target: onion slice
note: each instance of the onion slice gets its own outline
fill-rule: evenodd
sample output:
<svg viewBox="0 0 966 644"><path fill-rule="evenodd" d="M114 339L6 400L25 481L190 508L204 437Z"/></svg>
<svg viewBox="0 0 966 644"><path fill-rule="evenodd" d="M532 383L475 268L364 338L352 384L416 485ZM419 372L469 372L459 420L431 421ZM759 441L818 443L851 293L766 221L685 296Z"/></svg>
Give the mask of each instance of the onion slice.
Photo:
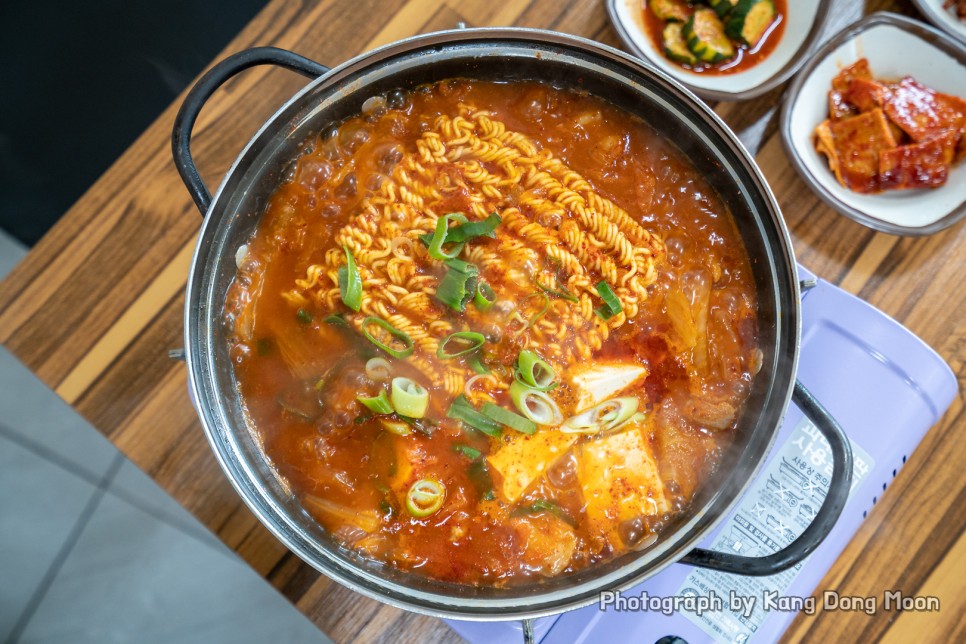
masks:
<svg viewBox="0 0 966 644"><path fill-rule="evenodd" d="M635 396L615 398L596 405L566 420L560 428L562 432L572 434L593 434L614 431L633 419L638 412L639 401Z"/></svg>
<svg viewBox="0 0 966 644"><path fill-rule="evenodd" d="M374 357L367 361L365 368L366 374L373 380L378 382L383 381L388 381L391 376L391 367L389 362L383 358L379 357Z"/></svg>
<svg viewBox="0 0 966 644"><path fill-rule="evenodd" d="M392 406L398 414L411 418L423 418L427 410L429 401L429 395L427 390L411 379L403 377L397 377L392 379L390 399Z"/></svg>
<svg viewBox="0 0 966 644"><path fill-rule="evenodd" d="M539 425L551 426L560 424L563 420L563 416L557 404L544 392L527 387L519 381L515 381L510 387L510 395L516 407L526 418Z"/></svg>

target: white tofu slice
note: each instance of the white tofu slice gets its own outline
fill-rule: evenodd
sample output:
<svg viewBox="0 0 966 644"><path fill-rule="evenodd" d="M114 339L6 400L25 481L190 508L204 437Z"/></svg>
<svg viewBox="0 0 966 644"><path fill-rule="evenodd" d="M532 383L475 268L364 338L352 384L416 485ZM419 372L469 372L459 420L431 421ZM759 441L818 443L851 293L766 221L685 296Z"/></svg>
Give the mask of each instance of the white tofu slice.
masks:
<svg viewBox="0 0 966 644"><path fill-rule="evenodd" d="M577 399L576 410L579 412L609 399L647 377L648 371L644 366L623 364L603 365L598 364L582 369L578 366L571 368L570 375L571 383L577 392Z"/></svg>
<svg viewBox="0 0 966 644"><path fill-rule="evenodd" d="M621 522L640 516L648 516L665 513L669 509L656 461L643 434L643 426L633 422L625 431L607 436L582 444L577 452L578 466L578 477L586 505L585 511L587 519L591 524L591 532L605 534L614 546L622 546L618 530Z"/></svg>
<svg viewBox="0 0 966 644"><path fill-rule="evenodd" d="M555 460L564 454L577 439L577 435L563 433L555 429L541 429L534 434L530 435L518 433L511 434L511 441L505 444L494 454L487 457L490 466L502 475L503 483L500 489L504 498L510 502L515 502L538 477L542 475Z"/></svg>

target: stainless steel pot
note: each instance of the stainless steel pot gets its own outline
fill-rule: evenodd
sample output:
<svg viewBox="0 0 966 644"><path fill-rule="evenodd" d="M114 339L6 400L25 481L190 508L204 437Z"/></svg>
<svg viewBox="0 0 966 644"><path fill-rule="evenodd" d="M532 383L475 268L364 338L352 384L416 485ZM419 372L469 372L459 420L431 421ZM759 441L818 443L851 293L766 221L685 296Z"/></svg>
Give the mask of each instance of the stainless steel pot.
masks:
<svg viewBox="0 0 966 644"><path fill-rule="evenodd" d="M190 390L209 441L228 478L253 512L288 548L320 571L360 593L395 606L427 614L481 620L521 619L556 613L595 602L602 590L627 589L677 561L747 575L771 575L798 563L818 546L835 522L846 501L852 470L850 446L838 425L795 379L800 326L799 287L791 244L774 197L750 155L712 111L672 79L612 48L568 35L526 29L463 29L416 37L370 52L331 70L292 53L267 47L240 52L215 66L190 91L178 115L173 136L174 160L204 219L188 282L185 316L186 348ZM528 585L505 588L473 588L430 580L368 560L341 546L309 517L279 481L259 448L243 412L222 327L225 293L235 274L234 252L250 236L284 169L299 153L301 146L333 123L358 112L367 97L456 76L496 80L537 79L584 90L603 97L645 120L673 142L709 180L734 216L751 258L758 288L763 365L738 426L734 450L694 500L691 511L667 528L655 546L579 572ZM813 523L790 546L765 558L751 558L693 548L730 510L763 463L791 397L816 424L830 443L835 464L829 494ZM261 64L277 65L306 75L313 80L274 114L243 150L212 198L196 170L189 148L191 130L203 104L220 85L240 71Z"/></svg>

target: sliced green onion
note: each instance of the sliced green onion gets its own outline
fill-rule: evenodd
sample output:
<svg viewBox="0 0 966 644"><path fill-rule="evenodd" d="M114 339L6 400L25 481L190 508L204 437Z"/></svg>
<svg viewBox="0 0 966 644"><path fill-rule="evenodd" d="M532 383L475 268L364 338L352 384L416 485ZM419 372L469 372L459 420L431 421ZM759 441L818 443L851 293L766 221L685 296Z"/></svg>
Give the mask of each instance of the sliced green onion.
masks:
<svg viewBox="0 0 966 644"><path fill-rule="evenodd" d="M353 310L358 312L360 310L362 298L362 285L361 276L355 262L353 255L347 247L344 247L346 258L346 265L338 268L338 281L342 299L346 306Z"/></svg>
<svg viewBox="0 0 966 644"><path fill-rule="evenodd" d="M379 423L388 431L396 435L405 436L409 435L412 431L411 426L406 422L389 418L380 418Z"/></svg>
<svg viewBox="0 0 966 644"><path fill-rule="evenodd" d="M428 437L432 436L438 426L435 422L425 418L418 418L408 417L400 414L396 414L397 418L406 423L411 427L420 433Z"/></svg>
<svg viewBox="0 0 966 644"><path fill-rule="evenodd" d="M604 320L607 320L623 311L621 302L612 289L606 282L602 280L596 286L597 291L604 303L602 306L595 309L595 313Z"/></svg>
<svg viewBox="0 0 966 644"><path fill-rule="evenodd" d="M391 400L392 406L398 414L411 418L418 419L424 417L429 404L429 394L427 390L411 379L403 377L397 377L392 379L391 390Z"/></svg>
<svg viewBox="0 0 966 644"><path fill-rule="evenodd" d="M447 412L447 417L461 421L470 427L490 436L499 436L502 432L501 425L476 410L469 402L464 395L460 394L454 401Z"/></svg>
<svg viewBox="0 0 966 644"><path fill-rule="evenodd" d="M482 407L481 411L484 415L497 422L525 434L532 434L536 432L537 428L536 424L532 421L518 414L500 407L490 402L485 402Z"/></svg>
<svg viewBox="0 0 966 644"><path fill-rule="evenodd" d="M561 425L560 430L565 433L576 434L593 434L613 431L619 428L634 418L638 412L639 402L638 398L630 396L615 398L598 404L568 419Z"/></svg>
<svg viewBox="0 0 966 644"><path fill-rule="evenodd" d="M405 358L413 354L415 350L413 341L408 334L397 329L383 319L374 316L370 316L365 319L362 324L362 331L364 336L372 343L385 351L390 355L396 358ZM377 326L389 333L392 337L391 341L395 340L403 344L405 348L397 349L386 344L374 337L367 327L372 325Z"/></svg>
<svg viewBox="0 0 966 644"><path fill-rule="evenodd" d="M466 445L458 444L453 446L454 451L461 454L465 456L471 460L474 460L481 457L482 453L481 451Z"/></svg>
<svg viewBox="0 0 966 644"><path fill-rule="evenodd" d="M342 314L334 314L330 315L323 319L324 322L331 325L345 328L349 328L349 325Z"/></svg>
<svg viewBox="0 0 966 644"><path fill-rule="evenodd" d="M465 225L468 221L466 217L460 213L451 213L437 219L437 224L434 232L430 235L421 235L419 239L427 245L428 253L433 259L440 260L451 259L457 257L464 247L464 242L457 242L452 246L450 252L445 251L443 246L452 242L448 238L450 234L449 222L456 221Z"/></svg>
<svg viewBox="0 0 966 644"><path fill-rule="evenodd" d="M304 309L300 308L298 311L296 316L298 321L303 324L310 324L313 320L313 316L309 312Z"/></svg>
<svg viewBox="0 0 966 644"><path fill-rule="evenodd" d="M408 511L417 518L425 517L435 513L441 508L445 498L445 488L442 483L434 479L425 478L417 481L409 488L406 498L406 506Z"/></svg>
<svg viewBox="0 0 966 644"><path fill-rule="evenodd" d="M477 276L479 273L479 269L476 265L457 258L445 260L444 265L449 268L464 273L469 276Z"/></svg>
<svg viewBox="0 0 966 644"><path fill-rule="evenodd" d="M517 363L515 377L528 387L542 391L547 391L555 387L556 374L554 369L538 355L534 351L525 350L520 352Z"/></svg>
<svg viewBox="0 0 966 644"><path fill-rule="evenodd" d="M482 361L481 357L477 352L468 356L466 360L467 364L471 367L476 374L485 375L490 373L491 371Z"/></svg>
<svg viewBox="0 0 966 644"><path fill-rule="evenodd" d="M368 360L365 367L366 374L374 381L388 381L391 376L391 366L389 362L383 358L379 357L375 357Z"/></svg>
<svg viewBox="0 0 966 644"><path fill-rule="evenodd" d="M561 286L557 289L553 289L540 283L539 278L536 282L536 286L546 293L560 297L560 298L574 303L579 302L579 298L571 292L564 286Z"/></svg>
<svg viewBox="0 0 966 644"><path fill-rule="evenodd" d="M478 281L477 272L468 272L450 267L440 282L435 297L442 303L456 311L463 312L468 301L474 297ZM469 263L469 266L476 267Z"/></svg>
<svg viewBox="0 0 966 644"><path fill-rule="evenodd" d="M559 425L563 420L563 416L555 402L544 392L533 389L516 380L510 387L510 395L515 405L524 416L538 425Z"/></svg>
<svg viewBox="0 0 966 644"><path fill-rule="evenodd" d="M486 219L463 223L454 227L449 229L446 236L446 243L460 243L469 241L475 238L484 236L495 237L494 231L502 220L496 213L492 213Z"/></svg>
<svg viewBox="0 0 966 644"><path fill-rule="evenodd" d="M385 415L393 413L393 408L385 390L382 390L377 396L368 398L366 397L357 397L357 400L375 414L380 414Z"/></svg>
<svg viewBox="0 0 966 644"><path fill-rule="evenodd" d="M543 306L529 318L526 325L515 333L514 337L518 336L532 327L548 312L550 305L550 300L548 294L538 291L530 294L523 298L520 305L521 308L530 298L537 297L543 299Z"/></svg>
<svg viewBox="0 0 966 644"><path fill-rule="evenodd" d="M575 526L576 522L566 511L557 504L551 501L543 499L538 499L531 504L519 507L511 514L517 516L532 514L537 514L543 512L549 512L570 525Z"/></svg>
<svg viewBox="0 0 966 644"><path fill-rule="evenodd" d="M437 356L440 359L450 359L477 351L486 341L485 337L481 333L469 331L459 331L451 334L440 341L438 345Z"/></svg>
<svg viewBox="0 0 966 644"><path fill-rule="evenodd" d="M495 303L496 299L495 293L488 283L480 280L477 285L477 289L474 298L474 303L478 310L483 311L487 311Z"/></svg>
<svg viewBox="0 0 966 644"><path fill-rule="evenodd" d="M491 500L495 499L492 480L489 471L486 460L481 458L472 462L467 469L467 475L479 494L481 500Z"/></svg>

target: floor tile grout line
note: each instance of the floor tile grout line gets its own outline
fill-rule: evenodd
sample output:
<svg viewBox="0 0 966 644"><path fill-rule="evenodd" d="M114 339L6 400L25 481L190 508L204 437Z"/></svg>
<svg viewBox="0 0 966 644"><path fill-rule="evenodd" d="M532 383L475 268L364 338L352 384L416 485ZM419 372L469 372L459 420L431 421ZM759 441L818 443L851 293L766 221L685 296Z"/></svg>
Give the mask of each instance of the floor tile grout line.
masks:
<svg viewBox="0 0 966 644"><path fill-rule="evenodd" d="M214 543L188 526L141 502L132 495L127 494L123 489L115 489L109 488L107 492L123 502L136 508L157 520L203 544L222 555L233 554L224 552L219 548L218 544L223 545L217 535L209 531L211 538L219 543ZM202 531L208 529L199 522ZM162 488L160 493L168 495Z"/></svg>
<svg viewBox="0 0 966 644"><path fill-rule="evenodd" d="M98 476L58 454L54 451L0 422L0 437L5 438L32 452L36 455L95 486L99 484L100 480ZM218 552L218 548L195 531L145 504L123 491L109 488L107 492L126 503L133 506L165 524L202 543ZM168 494L164 491L160 490L160 494ZM213 538L217 540L217 536L212 533ZM125 460L123 453L118 452ZM88 431L97 432L93 428Z"/></svg>
<svg viewBox="0 0 966 644"><path fill-rule="evenodd" d="M98 482L94 491L61 547L56 554L40 582L13 627L7 639L7 644L15 644L22 635L53 583L57 575L69 556L100 503L110 484L118 472L125 459L122 453L118 452L104 474Z"/></svg>
<svg viewBox="0 0 966 644"><path fill-rule="evenodd" d="M100 474L94 474L79 465L60 455L50 448L13 429L0 421L0 436L7 439L32 452L37 456L94 485L98 485L107 470ZM93 428L88 431L97 432Z"/></svg>

